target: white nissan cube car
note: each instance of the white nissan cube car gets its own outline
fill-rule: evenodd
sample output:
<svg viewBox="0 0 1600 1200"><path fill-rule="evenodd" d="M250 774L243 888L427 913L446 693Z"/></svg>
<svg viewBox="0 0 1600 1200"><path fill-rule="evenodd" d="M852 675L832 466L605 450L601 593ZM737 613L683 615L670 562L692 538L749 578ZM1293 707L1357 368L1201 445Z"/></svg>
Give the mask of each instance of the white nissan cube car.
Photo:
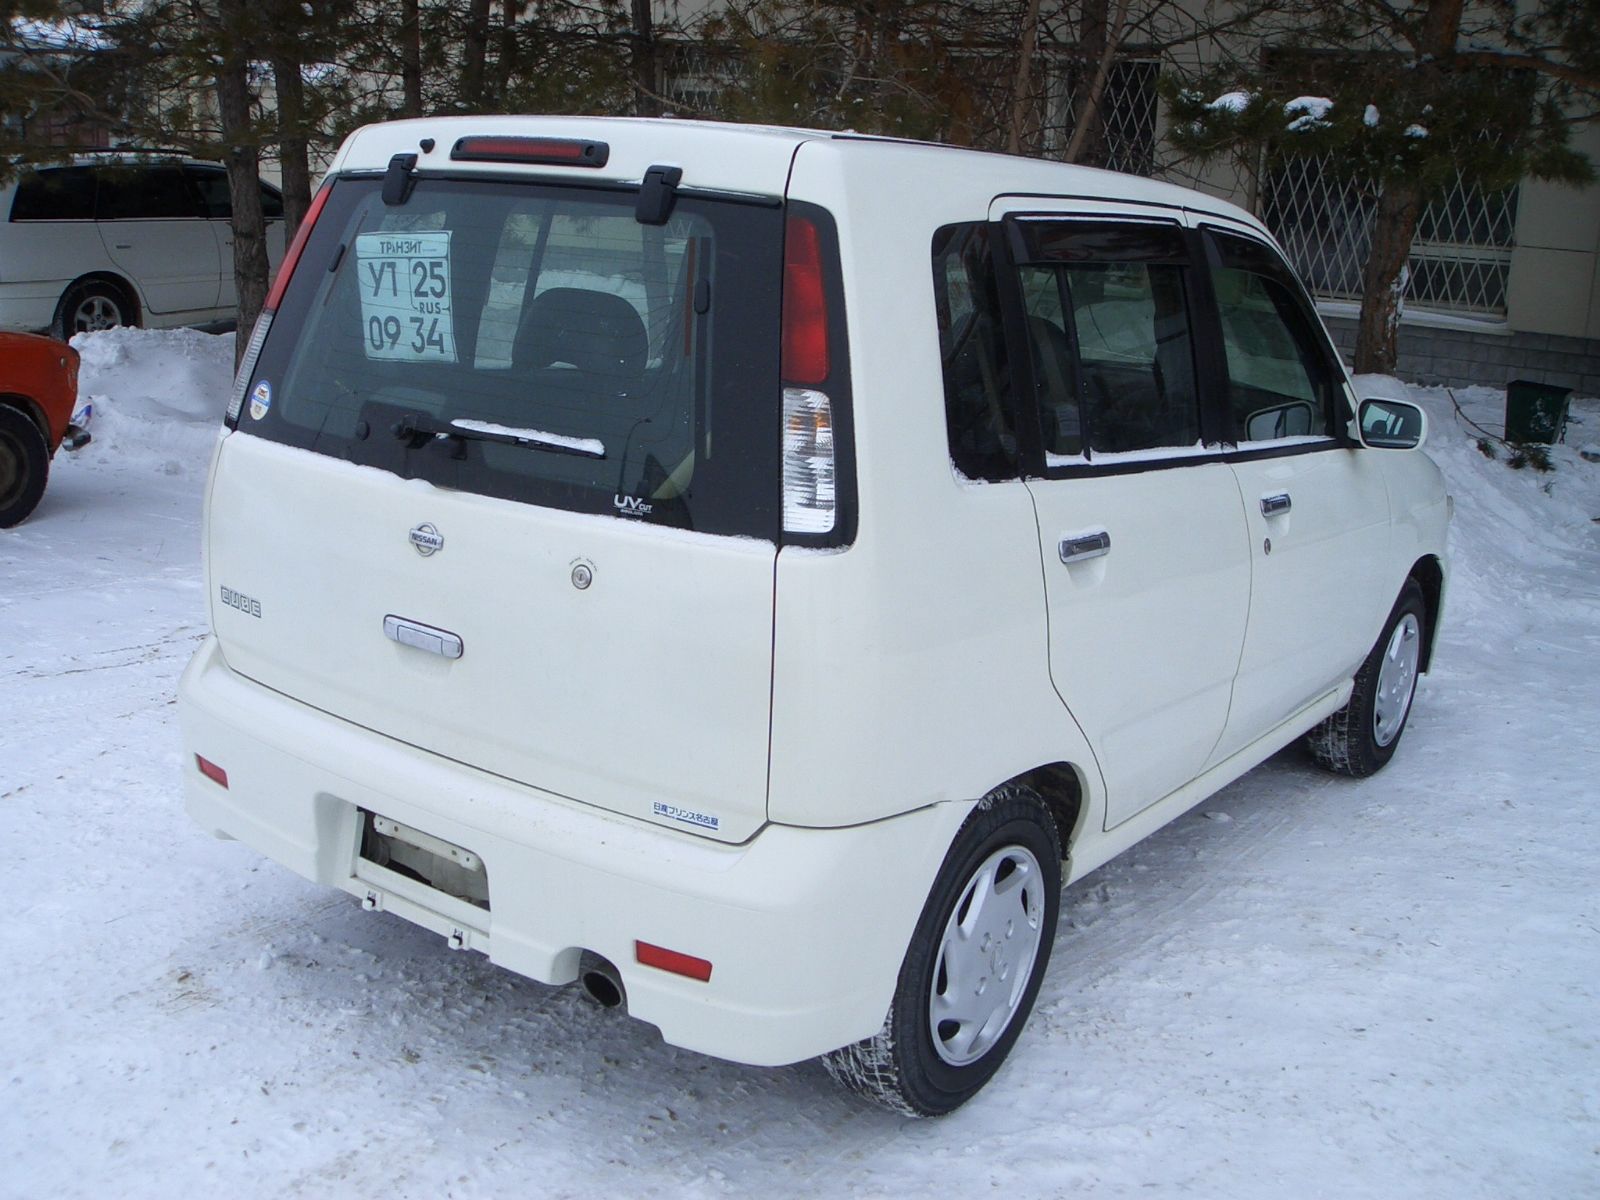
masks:
<svg viewBox="0 0 1600 1200"><path fill-rule="evenodd" d="M1296 739L1326 768L1367 776L1394 755L1440 620L1449 506L1417 406L1357 394L1301 286L1258 221L1226 203L1177 187L1095 170L869 137L679 121L470 116L359 129L340 150L251 338L213 465L204 534L213 631L180 683L189 812L204 827L539 982L583 985L680 1046L751 1065L822 1058L841 1082L906 1114L947 1113L984 1086L1017 1042L1054 948L1060 891Z"/></svg>

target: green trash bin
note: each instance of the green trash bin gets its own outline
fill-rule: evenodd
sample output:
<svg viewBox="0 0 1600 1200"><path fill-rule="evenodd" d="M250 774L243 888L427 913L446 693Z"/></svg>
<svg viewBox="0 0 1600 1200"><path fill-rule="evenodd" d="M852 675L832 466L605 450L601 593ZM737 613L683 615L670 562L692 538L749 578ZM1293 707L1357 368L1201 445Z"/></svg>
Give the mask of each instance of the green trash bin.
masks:
<svg viewBox="0 0 1600 1200"><path fill-rule="evenodd" d="M1523 380L1509 382L1507 389L1505 426L1506 441L1517 444L1537 444L1552 445L1562 438L1568 414L1569 399L1572 389Z"/></svg>

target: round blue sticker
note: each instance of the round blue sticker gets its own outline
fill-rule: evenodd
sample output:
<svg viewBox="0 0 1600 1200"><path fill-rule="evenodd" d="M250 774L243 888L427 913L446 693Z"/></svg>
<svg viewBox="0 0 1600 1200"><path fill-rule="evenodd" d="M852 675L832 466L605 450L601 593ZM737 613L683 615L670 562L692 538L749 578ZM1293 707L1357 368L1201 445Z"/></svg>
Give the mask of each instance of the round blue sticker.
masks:
<svg viewBox="0 0 1600 1200"><path fill-rule="evenodd" d="M251 394L250 407L250 414L253 420L260 420L266 416L270 409L272 398L272 389L270 383L264 379L257 383Z"/></svg>

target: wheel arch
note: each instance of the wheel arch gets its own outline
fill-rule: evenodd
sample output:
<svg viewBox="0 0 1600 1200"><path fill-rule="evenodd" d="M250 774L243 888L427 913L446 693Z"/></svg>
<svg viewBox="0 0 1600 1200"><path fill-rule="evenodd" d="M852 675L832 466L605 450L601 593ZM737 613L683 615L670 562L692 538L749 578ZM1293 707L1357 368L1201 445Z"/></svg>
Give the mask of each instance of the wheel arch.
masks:
<svg viewBox="0 0 1600 1200"><path fill-rule="evenodd" d="M1033 790L1046 804L1056 824L1059 837L1062 863L1067 863L1086 813L1084 780L1081 771L1071 763L1059 761L1041 765L1011 777L998 786L1021 785Z"/></svg>
<svg viewBox="0 0 1600 1200"><path fill-rule="evenodd" d="M1425 555L1414 563L1407 578L1417 582L1423 596L1428 633L1422 649L1420 668L1424 673L1430 669L1433 649L1436 642L1443 597L1444 579L1442 566L1437 556Z"/></svg>
<svg viewBox="0 0 1600 1200"><path fill-rule="evenodd" d="M130 325L142 325L145 305L138 288L130 279L113 271L98 270L84 273L72 280L63 291L57 310L57 325L67 298L75 288L88 283L101 283L114 288L122 294L129 306Z"/></svg>

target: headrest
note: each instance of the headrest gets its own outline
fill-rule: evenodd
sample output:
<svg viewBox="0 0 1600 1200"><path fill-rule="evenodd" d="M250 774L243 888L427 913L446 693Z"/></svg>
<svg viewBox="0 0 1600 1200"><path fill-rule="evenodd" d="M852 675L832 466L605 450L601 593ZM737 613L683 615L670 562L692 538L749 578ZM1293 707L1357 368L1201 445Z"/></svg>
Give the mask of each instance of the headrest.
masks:
<svg viewBox="0 0 1600 1200"><path fill-rule="evenodd" d="M513 357L516 366L533 370L565 363L583 372L615 380L628 387L643 377L648 355L648 338L645 327L634 306L618 295L579 288L561 287L541 292L529 304L520 326Z"/></svg>

